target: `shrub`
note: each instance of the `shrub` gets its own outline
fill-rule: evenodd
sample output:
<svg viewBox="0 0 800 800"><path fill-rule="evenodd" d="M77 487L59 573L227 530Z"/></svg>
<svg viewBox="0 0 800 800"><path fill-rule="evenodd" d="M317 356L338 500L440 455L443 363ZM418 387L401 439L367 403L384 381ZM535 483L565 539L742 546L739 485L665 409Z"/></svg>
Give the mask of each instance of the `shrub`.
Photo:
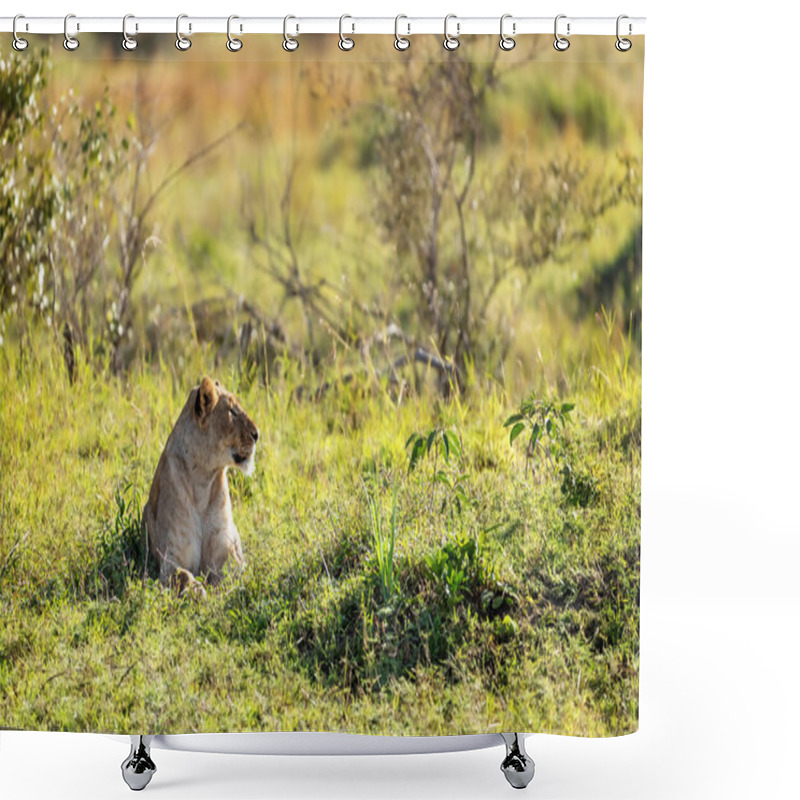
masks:
<svg viewBox="0 0 800 800"><path fill-rule="evenodd" d="M46 109L45 91L50 65L46 49L36 59L12 54L0 60L0 248L0 312L3 318L30 308L51 327L68 322L85 343L90 318L106 320L106 328L94 332L116 344L124 333L118 272L106 249L115 212L113 205L114 185L119 179L118 162L130 141L117 133L113 122L116 111L107 96L87 108L70 94Z"/></svg>

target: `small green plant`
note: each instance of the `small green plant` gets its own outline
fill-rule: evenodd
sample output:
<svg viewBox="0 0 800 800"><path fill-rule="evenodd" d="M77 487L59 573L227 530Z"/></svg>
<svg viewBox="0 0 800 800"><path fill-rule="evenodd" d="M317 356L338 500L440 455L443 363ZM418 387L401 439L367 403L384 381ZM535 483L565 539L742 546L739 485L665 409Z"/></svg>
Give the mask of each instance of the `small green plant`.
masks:
<svg viewBox="0 0 800 800"><path fill-rule="evenodd" d="M397 490L395 485L392 495L392 508L388 526L385 523L377 500L364 485L367 498L372 538L378 577L384 604L388 603L395 595L397 587L397 578L394 560L395 546L398 526L397 521Z"/></svg>
<svg viewBox="0 0 800 800"><path fill-rule="evenodd" d="M553 475L557 473L559 464L565 456L567 443L565 434L570 412L575 408L573 403L558 403L553 400L537 398L533 392L520 404L518 411L507 419L504 424L505 429L510 427L509 441L511 445L524 432L527 440L525 472L532 468L532 462L539 458L544 459Z"/></svg>
<svg viewBox="0 0 800 800"><path fill-rule="evenodd" d="M427 557L426 562L431 575L442 589L447 605L452 608L461 603L474 577L481 578L481 564L478 557L479 539L475 537L461 536L444 545Z"/></svg>
<svg viewBox="0 0 800 800"><path fill-rule="evenodd" d="M423 458L433 455L430 488L430 509L434 504L436 484L442 485L444 492L440 510L445 511L448 506L454 508L460 515L463 503L468 502L462 444L454 430L436 427L425 434L414 432L408 439L405 446L409 454L408 473L413 472Z"/></svg>
<svg viewBox="0 0 800 800"><path fill-rule="evenodd" d="M494 567L486 558L483 532L473 535L462 532L428 555L426 561L429 574L441 591L446 606L451 610L467 600L474 601L475 607L482 615L491 617L516 604L518 597L509 585L496 579Z"/></svg>
<svg viewBox="0 0 800 800"><path fill-rule="evenodd" d="M409 453L409 460L408 469L409 473L414 470L423 456L429 456L433 452L435 456L440 453L445 462L449 461L451 451L461 456L462 449L460 440L454 431L447 429L435 428L424 434L414 432L408 439L405 446Z"/></svg>
<svg viewBox="0 0 800 800"><path fill-rule="evenodd" d="M519 627L515 620L507 614L502 619L498 618L494 621L493 629L497 641L504 643L512 640L519 634Z"/></svg>
<svg viewBox="0 0 800 800"><path fill-rule="evenodd" d="M588 472L576 468L569 463L565 463L561 470L562 480L561 491L567 503L572 506L585 508L594 503L598 494L597 480Z"/></svg>

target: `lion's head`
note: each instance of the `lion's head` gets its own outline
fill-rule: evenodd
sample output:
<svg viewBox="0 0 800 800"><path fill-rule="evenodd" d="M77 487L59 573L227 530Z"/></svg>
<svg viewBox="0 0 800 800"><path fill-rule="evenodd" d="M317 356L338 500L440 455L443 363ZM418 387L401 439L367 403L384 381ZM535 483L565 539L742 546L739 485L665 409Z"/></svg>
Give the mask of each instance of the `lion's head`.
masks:
<svg viewBox="0 0 800 800"><path fill-rule="evenodd" d="M202 380L198 388L194 390L194 418L202 436L208 465L213 468L236 467L248 476L253 473L256 444L259 436L258 428L245 411L236 397L206 375Z"/></svg>

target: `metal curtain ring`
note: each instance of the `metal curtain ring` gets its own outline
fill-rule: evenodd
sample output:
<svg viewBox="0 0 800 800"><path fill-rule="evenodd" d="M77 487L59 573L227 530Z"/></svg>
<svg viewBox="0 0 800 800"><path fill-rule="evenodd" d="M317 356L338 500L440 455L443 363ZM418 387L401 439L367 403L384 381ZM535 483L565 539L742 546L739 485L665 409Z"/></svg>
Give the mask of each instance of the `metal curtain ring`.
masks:
<svg viewBox="0 0 800 800"><path fill-rule="evenodd" d="M26 39L19 37L17 31L17 24L19 19L25 19L24 15L19 14L14 16L12 26L13 41L12 45L14 49L21 52L27 49L29 43Z"/></svg>
<svg viewBox="0 0 800 800"><path fill-rule="evenodd" d="M628 52L632 47L632 43L630 39L620 37L620 22L624 19L629 19L628 15L621 15L617 18L616 25L616 34L617 40L615 44L616 49L621 52ZM629 22L628 28L629 28L628 34L631 34L631 26Z"/></svg>
<svg viewBox="0 0 800 800"><path fill-rule="evenodd" d="M558 32L558 23L560 19L565 19L568 17L563 14L556 15L554 26L554 34L555 36L554 47L557 51L562 52L566 51L569 47L570 43L568 39L560 36ZM567 37L570 33L570 24L568 21L567 26Z"/></svg>
<svg viewBox="0 0 800 800"><path fill-rule="evenodd" d="M227 40L226 47L231 52L237 52L241 50L243 46L242 40L233 37L231 31L231 25L232 21L240 18L236 15L232 15L228 17L227 26Z"/></svg>
<svg viewBox="0 0 800 800"><path fill-rule="evenodd" d="M410 48L410 39L399 36L399 21L402 19L409 19L406 15L400 14L395 19L395 38L394 47L399 51L404 51ZM410 36L410 23L407 23L408 33Z"/></svg>
<svg viewBox="0 0 800 800"><path fill-rule="evenodd" d="M127 32L127 21L130 19L134 19L134 15L130 14L126 14L123 18L122 27L122 35L123 37L121 43L121 47L127 51L131 51L135 50L138 44L137 40L129 35Z"/></svg>
<svg viewBox="0 0 800 800"><path fill-rule="evenodd" d="M69 34L68 27L69 20L76 18L76 14L67 14L64 19L64 40L63 45L66 50L70 51L74 51L78 49L80 43L78 39ZM75 29L79 31L79 24Z"/></svg>
<svg viewBox="0 0 800 800"><path fill-rule="evenodd" d="M343 24L345 19L352 19L351 15L345 14L340 17L339 24L339 35L340 39L338 44L341 50L345 51L349 51L353 49L355 45L353 38L345 37L343 33ZM354 31L354 24L353 26L352 25Z"/></svg>
<svg viewBox="0 0 800 800"><path fill-rule="evenodd" d="M299 39L292 37L288 34L288 21L297 18L291 15L287 15L284 19L283 30L284 41L283 42L283 49L288 52L293 52L299 48Z"/></svg>
<svg viewBox="0 0 800 800"><path fill-rule="evenodd" d="M176 19L176 41L175 45L177 49L184 52L190 49L192 45L192 41L181 33L180 26L181 20L188 18L188 14L179 14ZM189 30L191 33L191 23L189 26Z"/></svg>
<svg viewBox="0 0 800 800"><path fill-rule="evenodd" d="M512 14L503 14L500 20L500 37L499 46L502 50L507 51L513 50L516 44L515 39L504 34L504 24L506 19L512 18ZM516 35L516 24L512 22L512 34Z"/></svg>
<svg viewBox="0 0 800 800"><path fill-rule="evenodd" d="M444 35L443 46L446 50L451 51L458 49L460 42L458 38L458 34L460 29L460 23L457 22L456 27L456 36L450 35L448 31L448 24L450 19L457 19L457 14L449 14L445 17L444 24Z"/></svg>

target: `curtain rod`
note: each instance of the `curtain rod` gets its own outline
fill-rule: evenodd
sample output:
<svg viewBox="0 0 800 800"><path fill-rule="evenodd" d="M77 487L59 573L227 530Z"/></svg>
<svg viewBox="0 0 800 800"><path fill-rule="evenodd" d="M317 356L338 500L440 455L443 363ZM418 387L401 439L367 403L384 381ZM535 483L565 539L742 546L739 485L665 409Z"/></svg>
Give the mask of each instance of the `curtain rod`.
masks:
<svg viewBox="0 0 800 800"><path fill-rule="evenodd" d="M442 35L445 31L445 19L441 17L365 17L345 15L341 20L337 17L235 17L230 30L237 34L288 34L292 36L307 34L380 34L410 36L417 34L431 34ZM85 33L123 33L123 17L92 17L69 15L67 19L60 17L18 16L16 26L16 34L64 34L66 25L70 36L78 36ZM591 35L617 35L617 17L574 17L558 15L558 36ZM462 17L448 15L447 30L451 36L500 33L500 17ZM507 36L531 34L554 34L555 17L520 17L505 15L502 28ZM128 14L125 24L127 35L176 33L176 17L139 17ZM184 36L200 33L228 33L229 17L200 17L181 14L180 29ZM646 18L640 17L622 17L620 32L623 36L644 35ZM11 33L14 29L14 17L0 17L0 32Z"/></svg>

